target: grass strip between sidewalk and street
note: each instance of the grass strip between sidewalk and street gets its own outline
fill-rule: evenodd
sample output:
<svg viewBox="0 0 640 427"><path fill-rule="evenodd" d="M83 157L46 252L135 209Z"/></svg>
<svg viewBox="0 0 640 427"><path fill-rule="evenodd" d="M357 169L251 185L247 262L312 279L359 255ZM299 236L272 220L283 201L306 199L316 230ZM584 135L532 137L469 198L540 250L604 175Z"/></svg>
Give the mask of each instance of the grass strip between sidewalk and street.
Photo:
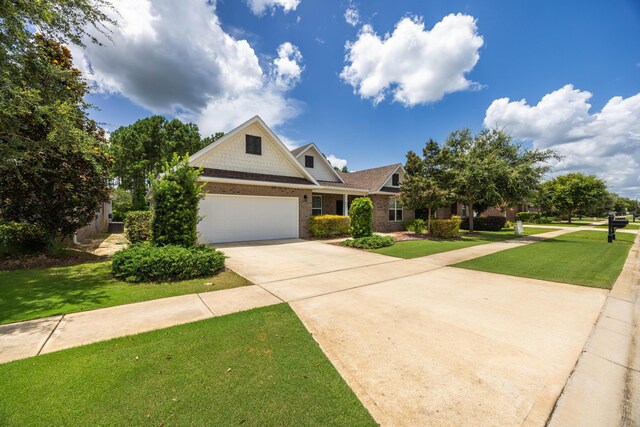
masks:
<svg viewBox="0 0 640 427"><path fill-rule="evenodd" d="M289 306L281 304L75 348L0 365L0 426L93 425L154 426L169 425L258 426L262 425L375 426L374 420L347 385Z"/></svg>

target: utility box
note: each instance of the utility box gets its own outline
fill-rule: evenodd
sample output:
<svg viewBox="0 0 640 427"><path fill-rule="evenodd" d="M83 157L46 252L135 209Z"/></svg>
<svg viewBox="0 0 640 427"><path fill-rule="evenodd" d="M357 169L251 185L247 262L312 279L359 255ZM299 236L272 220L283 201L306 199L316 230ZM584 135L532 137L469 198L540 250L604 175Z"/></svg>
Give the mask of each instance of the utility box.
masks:
<svg viewBox="0 0 640 427"><path fill-rule="evenodd" d="M523 222L521 221L517 221L514 227L514 231L515 235L519 236L523 236L524 235L524 231Z"/></svg>

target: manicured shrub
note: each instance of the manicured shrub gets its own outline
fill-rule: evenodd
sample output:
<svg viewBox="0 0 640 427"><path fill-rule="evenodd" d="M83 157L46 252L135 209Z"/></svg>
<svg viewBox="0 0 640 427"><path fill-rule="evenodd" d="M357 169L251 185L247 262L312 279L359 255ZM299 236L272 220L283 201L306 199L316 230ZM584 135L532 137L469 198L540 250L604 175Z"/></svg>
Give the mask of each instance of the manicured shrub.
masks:
<svg viewBox="0 0 640 427"><path fill-rule="evenodd" d="M393 237L387 236L383 236L374 234L370 236L346 240L340 243L341 245L345 246L358 248L363 249L375 249L379 248L393 245L395 241L394 241Z"/></svg>
<svg viewBox="0 0 640 427"><path fill-rule="evenodd" d="M546 217L541 217L534 220L533 221L534 224L551 224L552 222L552 220L550 218Z"/></svg>
<svg viewBox="0 0 640 427"><path fill-rule="evenodd" d="M408 220L404 222L403 223L403 227L408 231L414 232L414 233L418 234L422 234L425 232L426 228L426 224L424 220L419 218L415 218L417 219Z"/></svg>
<svg viewBox="0 0 640 427"><path fill-rule="evenodd" d="M535 223L535 220L539 219L541 217L540 213L534 212L517 212L515 216L516 221L521 221L527 223Z"/></svg>
<svg viewBox="0 0 640 427"><path fill-rule="evenodd" d="M507 228L515 228L513 227L517 224L511 221L506 221L505 226Z"/></svg>
<svg viewBox="0 0 640 427"><path fill-rule="evenodd" d="M323 238L332 236L345 235L349 233L350 221L350 217L338 215L318 215L310 218L309 223L309 230L312 235L317 238Z"/></svg>
<svg viewBox="0 0 640 427"><path fill-rule="evenodd" d="M200 220L199 214L199 201L204 198L203 185L197 182L201 171L190 166L188 162L188 157L181 157L175 154L172 162L167 164L163 175L152 183L152 197L154 212L152 223L152 238L155 243L163 245L173 244L187 247L195 244L197 237L197 224Z"/></svg>
<svg viewBox="0 0 640 427"><path fill-rule="evenodd" d="M506 218L502 216L489 216L485 217L474 217L474 231L499 231L505 226L506 222ZM460 226L461 229L468 230L469 228L469 221L468 217L464 217Z"/></svg>
<svg viewBox="0 0 640 427"><path fill-rule="evenodd" d="M139 243L151 240L151 226L153 215L152 211L129 211L125 218L125 237L132 243Z"/></svg>
<svg viewBox="0 0 640 427"><path fill-rule="evenodd" d="M174 245L159 246L149 243L138 243L119 251L113 255L112 264L112 273L115 278L129 282L137 282L148 281L152 282L184 280L212 275L224 267L225 259L224 254L212 248L201 246L185 247Z"/></svg>
<svg viewBox="0 0 640 427"><path fill-rule="evenodd" d="M367 197L361 197L354 199L349 209L349 214L351 218L351 222L349 232L355 238L367 237L373 235L373 202Z"/></svg>
<svg viewBox="0 0 640 427"><path fill-rule="evenodd" d="M433 238L442 239L450 239L458 237L460 228L461 220L459 217L454 218L440 220L436 219L431 221L431 227L430 234Z"/></svg>
<svg viewBox="0 0 640 427"><path fill-rule="evenodd" d="M20 254L31 253L45 250L51 240L43 228L35 224L16 222L0 223L0 254Z"/></svg>

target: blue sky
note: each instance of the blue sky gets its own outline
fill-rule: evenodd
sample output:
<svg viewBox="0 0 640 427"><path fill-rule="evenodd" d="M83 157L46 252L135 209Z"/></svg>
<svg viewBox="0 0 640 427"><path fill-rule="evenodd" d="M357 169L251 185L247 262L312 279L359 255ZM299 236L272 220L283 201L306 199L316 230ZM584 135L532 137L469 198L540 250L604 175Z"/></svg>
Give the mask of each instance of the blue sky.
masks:
<svg viewBox="0 0 640 427"><path fill-rule="evenodd" d="M114 32L114 42L101 48L73 49L77 60L96 85L90 101L101 109L92 115L111 130L153 113L195 121L205 133L227 130L259 113L289 145L316 142L326 154L345 161L352 170L403 161L407 150L420 150L428 137L441 141L453 130L466 126L478 131L485 125L503 127L518 139L536 147L556 149L566 157L554 166L557 173L582 171L603 176L616 191L631 197L640 196L640 46L640 2L634 0L600 1L404 1L220 0L208 6L200 1L137 0L133 2L113 2L121 13L121 28ZM433 72L436 77L426 82L421 78ZM359 19L345 20L346 10Z"/></svg>

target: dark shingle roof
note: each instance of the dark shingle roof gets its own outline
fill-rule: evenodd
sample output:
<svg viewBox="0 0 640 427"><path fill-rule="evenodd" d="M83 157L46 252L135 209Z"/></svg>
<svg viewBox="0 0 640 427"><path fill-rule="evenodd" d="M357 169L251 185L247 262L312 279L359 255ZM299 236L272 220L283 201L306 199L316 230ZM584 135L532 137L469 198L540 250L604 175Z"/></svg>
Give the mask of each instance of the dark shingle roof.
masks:
<svg viewBox="0 0 640 427"><path fill-rule="evenodd" d="M291 149L291 153L295 156L294 157L296 156L303 151L312 144L310 143L292 150Z"/></svg>
<svg viewBox="0 0 640 427"><path fill-rule="evenodd" d="M379 190L390 176L400 165L400 163L376 168L368 169L355 172L345 173L339 172L340 175L345 182L344 186L347 188L353 188L366 190L370 192L375 192Z"/></svg>
<svg viewBox="0 0 640 427"><path fill-rule="evenodd" d="M279 183L315 185L306 178L275 175L264 174L225 170L220 169L204 168L201 175L206 177L210 177L234 179L244 180L261 181Z"/></svg>

